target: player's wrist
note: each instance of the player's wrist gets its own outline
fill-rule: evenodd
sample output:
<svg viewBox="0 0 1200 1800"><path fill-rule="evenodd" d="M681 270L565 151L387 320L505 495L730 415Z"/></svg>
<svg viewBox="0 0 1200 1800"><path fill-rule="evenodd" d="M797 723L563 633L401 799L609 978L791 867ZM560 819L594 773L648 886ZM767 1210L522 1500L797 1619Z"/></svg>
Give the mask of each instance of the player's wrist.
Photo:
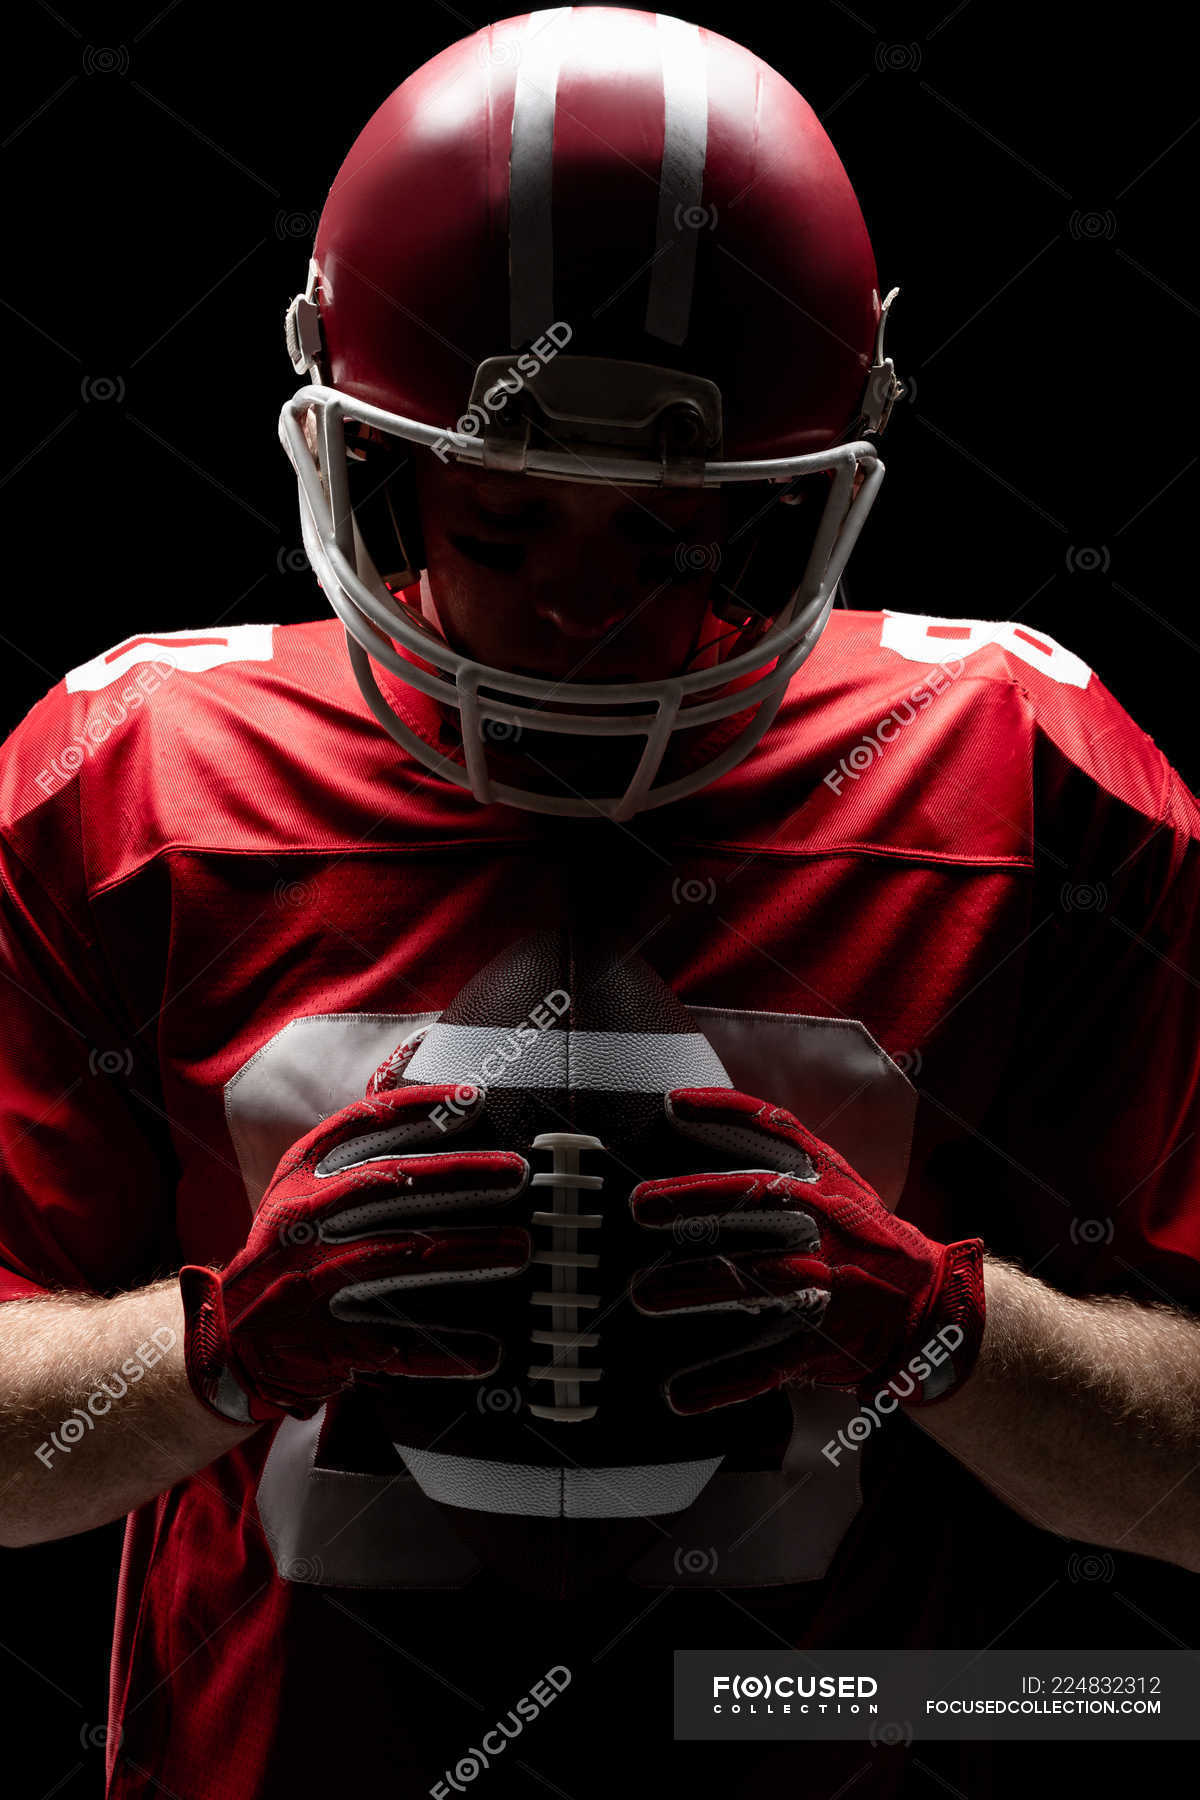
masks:
<svg viewBox="0 0 1200 1800"><path fill-rule="evenodd" d="M881 1379L862 1385L859 1397L867 1401L872 1393L890 1388L907 1408L925 1408L959 1391L974 1369L981 1347L986 1316L983 1264L984 1247L981 1239L966 1239L945 1246L935 1296L923 1312L920 1326Z"/></svg>
<svg viewBox="0 0 1200 1800"><path fill-rule="evenodd" d="M220 1277L214 1269L199 1265L187 1265L178 1272L185 1322L185 1369L192 1392L210 1414L226 1423L247 1426L276 1422L285 1416L285 1409L266 1399L239 1368L232 1351L225 1315L224 1298Z"/></svg>

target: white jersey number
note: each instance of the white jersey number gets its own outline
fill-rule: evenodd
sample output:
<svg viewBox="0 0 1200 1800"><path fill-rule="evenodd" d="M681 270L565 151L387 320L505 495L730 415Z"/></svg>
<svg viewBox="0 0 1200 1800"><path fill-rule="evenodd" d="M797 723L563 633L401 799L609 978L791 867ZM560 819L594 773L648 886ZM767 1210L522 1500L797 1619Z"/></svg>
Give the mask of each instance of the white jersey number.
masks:
<svg viewBox="0 0 1200 1800"><path fill-rule="evenodd" d="M962 659L987 645L997 645L1060 684L1086 689L1092 672L1082 660L1049 637L1014 621L959 620L885 611L881 644L907 659L921 663L937 663Z"/></svg>

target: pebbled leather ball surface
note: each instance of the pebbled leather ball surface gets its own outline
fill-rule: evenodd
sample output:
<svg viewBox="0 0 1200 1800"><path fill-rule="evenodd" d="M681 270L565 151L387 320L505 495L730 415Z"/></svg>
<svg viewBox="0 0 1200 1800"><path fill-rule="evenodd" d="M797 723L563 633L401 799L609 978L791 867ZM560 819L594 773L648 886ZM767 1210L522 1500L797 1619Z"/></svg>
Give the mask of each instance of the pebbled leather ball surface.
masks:
<svg viewBox="0 0 1200 1800"><path fill-rule="evenodd" d="M530 1161L532 1183L496 1220L527 1225L535 1247L529 1273L480 1290L481 1321L502 1336L506 1350L499 1369L479 1383L408 1380L374 1384L380 1417L412 1475L489 1565L520 1587L565 1598L631 1562L696 1497L719 1467L777 1467L791 1426L790 1406L778 1393L697 1419L673 1415L660 1389L666 1372L705 1353L694 1328L637 1314L627 1296L632 1274L657 1258L707 1254L703 1229L692 1242L639 1229L630 1218L628 1195L641 1179L713 1165L711 1151L692 1161L688 1143L665 1124L663 1096L675 1086L731 1086L729 1076L686 1008L646 962L603 936L565 928L528 935L481 970L426 1031L400 1078L409 1085L446 1080L481 1085L487 1094L480 1122L455 1145L515 1149Z"/></svg>

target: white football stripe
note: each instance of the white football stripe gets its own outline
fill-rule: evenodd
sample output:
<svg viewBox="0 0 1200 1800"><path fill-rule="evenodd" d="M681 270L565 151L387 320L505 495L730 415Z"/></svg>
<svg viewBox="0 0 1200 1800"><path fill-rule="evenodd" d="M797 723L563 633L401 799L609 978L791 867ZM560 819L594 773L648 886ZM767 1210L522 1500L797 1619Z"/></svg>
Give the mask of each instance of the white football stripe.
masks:
<svg viewBox="0 0 1200 1800"><path fill-rule="evenodd" d="M722 1457L686 1462L598 1468L542 1466L498 1462L432 1451L399 1443L394 1445L417 1484L430 1499L467 1509L527 1516L594 1518L638 1517L681 1511L692 1503L721 1465Z"/></svg>
<svg viewBox="0 0 1200 1800"><path fill-rule="evenodd" d="M623 1092L661 1092L678 1086L729 1087L733 1085L711 1045L700 1032L672 1034L546 1030L525 1041L515 1029L437 1024L429 1029L403 1075L408 1083L441 1082L474 1083L483 1087L568 1088Z"/></svg>

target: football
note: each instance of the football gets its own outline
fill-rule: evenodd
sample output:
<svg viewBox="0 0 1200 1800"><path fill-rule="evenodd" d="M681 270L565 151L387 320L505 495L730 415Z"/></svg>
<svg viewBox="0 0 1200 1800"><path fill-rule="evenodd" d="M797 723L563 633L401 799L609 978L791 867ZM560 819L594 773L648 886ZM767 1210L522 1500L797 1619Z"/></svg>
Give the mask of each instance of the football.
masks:
<svg viewBox="0 0 1200 1800"><path fill-rule="evenodd" d="M485 1089L483 1116L455 1143L519 1150L531 1165L530 1184L498 1219L527 1225L535 1248L528 1273L481 1291L481 1317L505 1342L498 1370L478 1384L408 1378L380 1384L379 1416L413 1480L443 1508L483 1560L520 1584L565 1595L628 1563L694 1500L727 1458L737 1467L776 1467L792 1426L791 1407L779 1393L696 1418L675 1416L661 1391L665 1374L704 1353L693 1327L638 1314L629 1300L630 1277L659 1258L706 1254L705 1221L695 1242L649 1232L632 1221L628 1196L642 1179L712 1165L712 1154L690 1145L667 1124L663 1097L674 1087L730 1087L730 1078L690 1012L644 960L602 937L565 928L527 936L484 967L401 1055L399 1080L412 1085L452 1081Z"/></svg>

